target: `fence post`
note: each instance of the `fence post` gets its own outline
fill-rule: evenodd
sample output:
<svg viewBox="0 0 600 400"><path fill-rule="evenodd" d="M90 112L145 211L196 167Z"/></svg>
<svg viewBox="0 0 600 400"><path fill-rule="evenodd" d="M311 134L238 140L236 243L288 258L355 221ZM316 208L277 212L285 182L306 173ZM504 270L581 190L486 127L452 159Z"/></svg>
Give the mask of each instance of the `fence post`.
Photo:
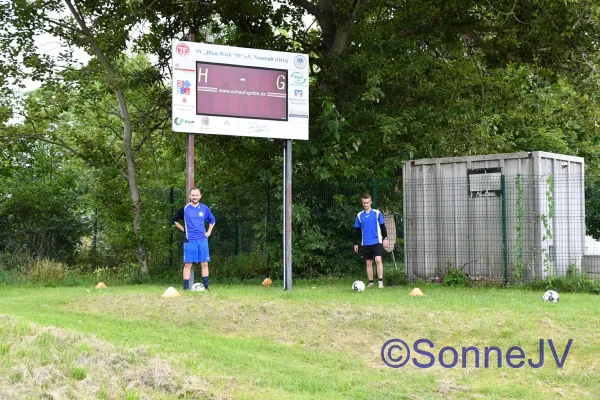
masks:
<svg viewBox="0 0 600 400"><path fill-rule="evenodd" d="M508 261L507 238L506 210L506 189L505 176L501 174L501 187L502 209L502 224L503 246L504 270L504 287L506 287L508 283Z"/></svg>
<svg viewBox="0 0 600 400"><path fill-rule="evenodd" d="M267 267L266 277L270 277L270 259L269 255L267 251L267 242L268 228L270 217L270 184L268 180L266 183L266 202L265 219L263 241L263 261L266 263Z"/></svg>
<svg viewBox="0 0 600 400"><path fill-rule="evenodd" d="M372 181L373 188L372 192L373 192L372 198L373 202L373 208L378 209L378 201L377 196L378 198L377 189L377 181L378 180L374 179Z"/></svg>
<svg viewBox="0 0 600 400"><path fill-rule="evenodd" d="M169 268L172 269L173 267L173 252L174 234L174 230L172 226L171 227L170 231L169 246ZM173 187L169 187L169 199L171 215L175 214L174 213L174 191Z"/></svg>
<svg viewBox="0 0 600 400"><path fill-rule="evenodd" d="M237 207L236 208L235 214L236 214L235 220L235 224L234 251L234 255L238 255L240 252L240 246L239 233L240 235L239 226L239 211Z"/></svg>
<svg viewBox="0 0 600 400"><path fill-rule="evenodd" d="M98 214L98 210L99 209L95 208L94 213L93 235L92 248L92 270L94 271L96 270L97 262L96 258L97 256L97 226Z"/></svg>

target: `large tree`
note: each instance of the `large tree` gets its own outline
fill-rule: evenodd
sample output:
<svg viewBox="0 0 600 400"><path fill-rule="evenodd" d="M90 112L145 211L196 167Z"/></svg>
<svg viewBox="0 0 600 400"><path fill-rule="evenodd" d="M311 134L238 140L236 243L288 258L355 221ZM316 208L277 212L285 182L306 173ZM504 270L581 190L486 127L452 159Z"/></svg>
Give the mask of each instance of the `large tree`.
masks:
<svg viewBox="0 0 600 400"><path fill-rule="evenodd" d="M592 174L598 174L597 60L599 7L592 1L557 2L550 0L517 2L504 0L492 1L413 2L386 0L246 0L238 1L120 0L18 1L0 4L0 17L8 22L0 31L0 39L5 56L1 65L5 77L45 79L46 84L67 84L73 91L65 92L76 98L81 82L98 80L100 86L112 91L121 126L122 153L127 163L117 164L125 173L136 218L142 218L137 178L161 171L151 159L152 129L168 123L168 89L156 117L140 125L124 122L133 104L126 88L132 83L119 60L127 47L145 51L157 63L142 79L160 86L170 79L171 40L186 40L191 33L201 42L209 31L216 36L219 44L308 53L311 61L310 140L294 144L295 182L302 185L348 178L401 175L402 162L411 156L416 158L526 150L546 150L586 156ZM201 182L215 187L262 181L276 183L280 180L281 143L262 139L203 136L198 141L198 165L202 167ZM61 67L74 61L69 53L54 58L36 49L35 34L53 34L69 45L84 48L94 58L85 69L71 68L62 74ZM183 158L181 136L156 149ZM111 123L97 132L111 138L114 133L114 110L107 106L105 116ZM237 210L247 200L240 196L228 199L225 194L218 199L228 203L227 210ZM15 68L21 63L30 69Z"/></svg>

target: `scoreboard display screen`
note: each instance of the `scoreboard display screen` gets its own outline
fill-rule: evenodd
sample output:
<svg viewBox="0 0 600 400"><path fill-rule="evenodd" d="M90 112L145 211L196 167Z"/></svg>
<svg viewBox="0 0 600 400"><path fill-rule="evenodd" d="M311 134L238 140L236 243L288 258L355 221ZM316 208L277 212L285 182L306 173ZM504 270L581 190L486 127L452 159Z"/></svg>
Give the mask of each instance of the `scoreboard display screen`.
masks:
<svg viewBox="0 0 600 400"><path fill-rule="evenodd" d="M172 41L172 131L181 133L239 136L280 139L309 140L309 95L311 67L308 54L286 52L181 41Z"/></svg>
<svg viewBox="0 0 600 400"><path fill-rule="evenodd" d="M288 120L288 70L202 62L196 62L196 115L203 115L284 121Z"/></svg>

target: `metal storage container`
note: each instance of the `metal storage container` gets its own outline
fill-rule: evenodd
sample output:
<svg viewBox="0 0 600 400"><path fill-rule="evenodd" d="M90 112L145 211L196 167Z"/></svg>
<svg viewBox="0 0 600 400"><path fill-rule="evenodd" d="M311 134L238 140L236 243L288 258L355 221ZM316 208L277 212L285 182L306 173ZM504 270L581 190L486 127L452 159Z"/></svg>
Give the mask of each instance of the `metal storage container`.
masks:
<svg viewBox="0 0 600 400"><path fill-rule="evenodd" d="M439 280L447 274L449 267L459 267L473 279L504 281L530 281L534 279L545 279L550 275L565 276L570 267L580 270L585 241L584 158L536 151L504 154L416 160L406 161L403 166L405 271L409 280L418 278Z"/></svg>

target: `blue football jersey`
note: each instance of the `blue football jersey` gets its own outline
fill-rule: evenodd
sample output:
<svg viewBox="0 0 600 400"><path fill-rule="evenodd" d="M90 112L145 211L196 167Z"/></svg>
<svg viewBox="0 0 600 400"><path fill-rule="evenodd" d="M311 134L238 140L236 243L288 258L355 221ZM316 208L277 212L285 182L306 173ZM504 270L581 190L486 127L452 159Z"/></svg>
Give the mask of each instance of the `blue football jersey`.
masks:
<svg viewBox="0 0 600 400"><path fill-rule="evenodd" d="M183 215L185 223L185 230L187 241L195 241L207 238L205 237L206 229L205 222L211 224L215 224L215 219L209 207L204 204L200 203L195 207L189 202L183 209Z"/></svg>
<svg viewBox="0 0 600 400"><path fill-rule="evenodd" d="M369 213L364 210L356 215L355 224L355 228L360 228L362 231L362 240L361 245L364 246L380 243L382 243L383 239L380 225L385 223L384 216L379 210L371 209Z"/></svg>

